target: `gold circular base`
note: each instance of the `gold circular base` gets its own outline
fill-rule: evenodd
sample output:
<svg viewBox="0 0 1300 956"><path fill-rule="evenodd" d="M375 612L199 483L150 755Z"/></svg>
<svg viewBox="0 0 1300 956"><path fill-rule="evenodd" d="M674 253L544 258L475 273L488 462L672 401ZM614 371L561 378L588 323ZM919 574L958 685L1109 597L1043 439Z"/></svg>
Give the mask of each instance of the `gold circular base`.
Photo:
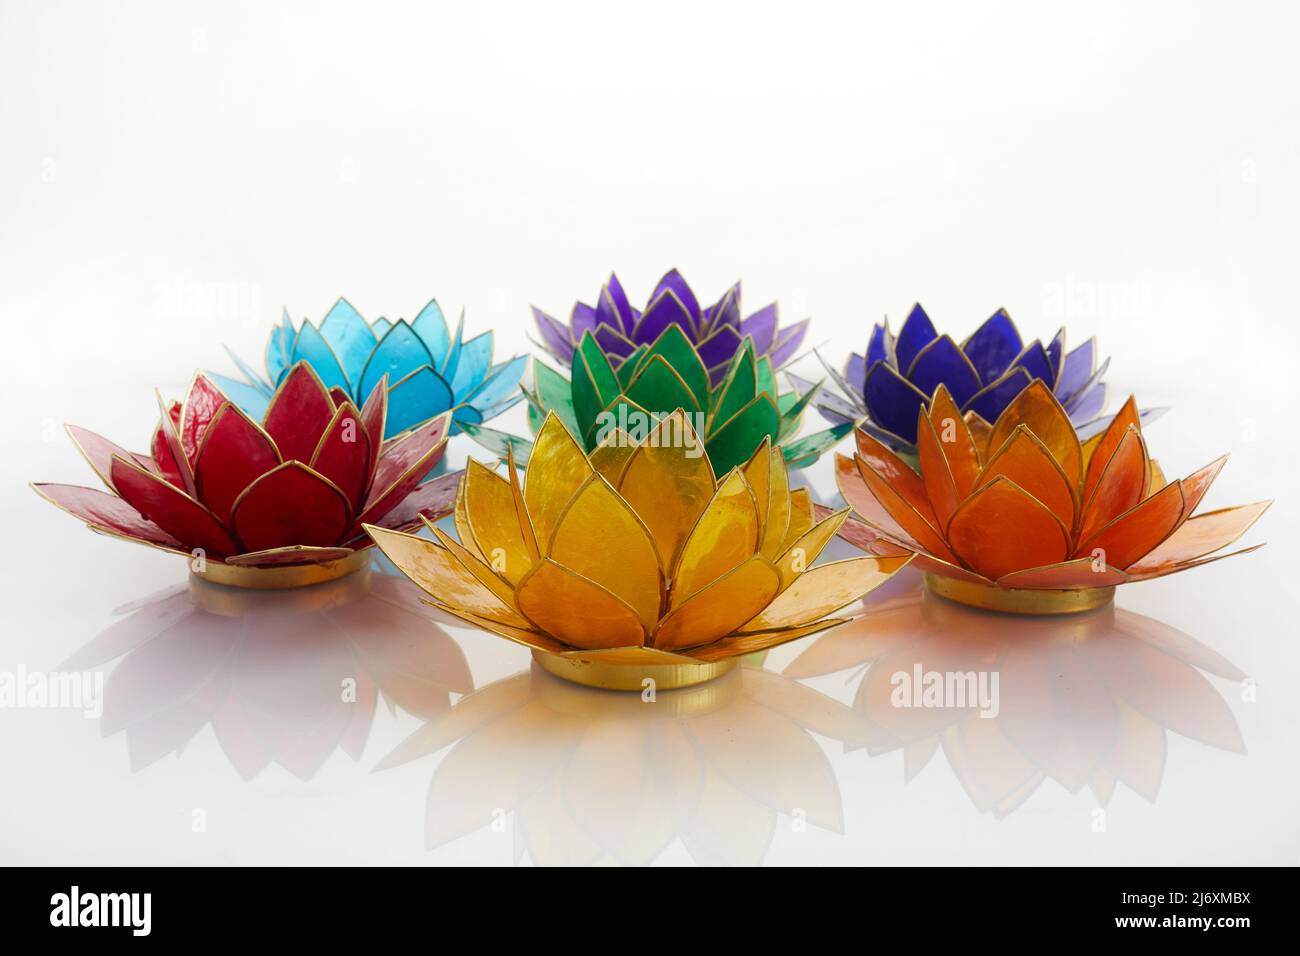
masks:
<svg viewBox="0 0 1300 956"><path fill-rule="evenodd" d="M1075 589L1027 589L1005 588L940 576L927 572L925 576L926 585L930 592L946 599L968 606L1004 613L1024 615L1065 615L1092 610L1112 602L1115 586Z"/></svg>
<svg viewBox="0 0 1300 956"><path fill-rule="evenodd" d="M646 688L645 680L651 680L656 692L694 686L714 679L731 671L739 663L737 658L692 664L643 665L639 664L618 664L564 657L535 649L532 656L540 667L555 676L580 685L602 689L640 692Z"/></svg>
<svg viewBox="0 0 1300 956"><path fill-rule="evenodd" d="M331 581L356 572L367 565L370 555L368 550L355 552L348 557L324 563L255 567L246 567L215 562L207 562L204 572L191 571L194 576L209 583L232 587L262 590L278 590L304 587Z"/></svg>

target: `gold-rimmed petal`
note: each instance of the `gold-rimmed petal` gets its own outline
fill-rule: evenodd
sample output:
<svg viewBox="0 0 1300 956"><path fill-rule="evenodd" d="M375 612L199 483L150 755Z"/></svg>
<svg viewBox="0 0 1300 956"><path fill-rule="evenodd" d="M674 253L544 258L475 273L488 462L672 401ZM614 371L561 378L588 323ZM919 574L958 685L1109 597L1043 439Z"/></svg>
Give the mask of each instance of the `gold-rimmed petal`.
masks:
<svg viewBox="0 0 1300 956"><path fill-rule="evenodd" d="M223 563L238 567L268 567L297 564L322 563L348 558L356 552L352 549L341 547L320 547L297 545L293 545L246 553L226 557Z"/></svg>
<svg viewBox="0 0 1300 956"><path fill-rule="evenodd" d="M778 452L768 454L769 467L768 484L768 505L760 526L760 552L770 560L774 558L780 549L788 531L790 516L790 494L787 468L783 456Z"/></svg>
<svg viewBox="0 0 1300 956"><path fill-rule="evenodd" d="M471 552L429 521L422 522L441 545L454 557L457 562L485 587L504 605L511 608L515 607L514 591L510 584L504 580L487 564L478 558Z"/></svg>
<svg viewBox="0 0 1300 956"><path fill-rule="evenodd" d="M781 586L780 575L764 557L755 556L711 582L675 607L659 625L652 638L655 648L678 650L710 643L730 634L768 605Z"/></svg>
<svg viewBox="0 0 1300 956"><path fill-rule="evenodd" d="M864 596L885 582L910 561L910 557L881 558L864 556L837 561L811 568L800 575L763 610L740 629L741 633L799 627L813 622Z"/></svg>
<svg viewBox="0 0 1300 956"><path fill-rule="evenodd" d="M836 453L835 458L835 473L837 486L841 494L854 513L895 540L902 542L912 550L921 550L920 545L908 535L872 493L861 473L855 459Z"/></svg>
<svg viewBox="0 0 1300 956"><path fill-rule="evenodd" d="M929 420L944 456L959 499L963 499L973 492L981 465L980 448L965 417L961 413L946 386L939 384L929 406Z"/></svg>
<svg viewBox="0 0 1300 956"><path fill-rule="evenodd" d="M1004 588L1033 589L1080 589L1112 586L1124 583L1130 579L1124 571L1103 563L1099 564L1091 557L1084 557L1050 565L1013 572L998 579L997 585Z"/></svg>
<svg viewBox="0 0 1300 956"><path fill-rule="evenodd" d="M935 514L937 529L942 532L964 496L959 494L956 483L938 436L923 407L918 417L917 440L918 460L927 498L930 502Z"/></svg>
<svg viewBox="0 0 1300 956"><path fill-rule="evenodd" d="M1077 485L1082 474L1082 449L1073 424L1048 385L1040 379L1034 379L1003 411L993 425L987 444L990 459L1010 439L1018 426L1023 425L1036 436L1058 463L1071 485Z"/></svg>
<svg viewBox="0 0 1300 956"><path fill-rule="evenodd" d="M687 538L672 576L670 608L675 608L696 592L755 555L758 550L760 530L756 503L751 489L739 470L734 470L717 486L717 491Z"/></svg>
<svg viewBox="0 0 1300 956"><path fill-rule="evenodd" d="M1237 540L1258 520L1271 504L1269 500L1217 510L1194 516L1186 521L1171 535L1151 552L1129 567L1128 572L1134 576L1150 576L1156 573L1163 573L1173 565L1181 565L1220 550Z"/></svg>
<svg viewBox="0 0 1300 956"><path fill-rule="evenodd" d="M1015 571L1063 562L1068 555L1070 539L1068 531L1051 511L1007 478L999 477L978 489L961 506L950 522L948 539L955 553L967 567L993 580Z"/></svg>
<svg viewBox="0 0 1300 956"><path fill-rule="evenodd" d="M1086 462L1086 472L1083 483L1081 500L1086 502L1092 497L1093 493L1112 457L1130 428L1140 431L1140 420L1134 396L1130 396L1112 420L1106 429L1089 441L1090 450Z"/></svg>
<svg viewBox="0 0 1300 956"><path fill-rule="evenodd" d="M893 521L901 527L907 536L918 543L921 549L956 564L957 559L945 538L935 527L933 510L924 513L917 510L911 499L900 492L898 485L893 484L878 472L865 460L859 456L857 460L858 471L873 496L885 509ZM928 499L923 505L929 510Z"/></svg>
<svg viewBox="0 0 1300 956"><path fill-rule="evenodd" d="M581 447L554 412L549 412L538 433L525 470L523 497L539 549L544 553L548 551L551 538L560 517L572 498L594 472Z"/></svg>
<svg viewBox="0 0 1300 956"><path fill-rule="evenodd" d="M739 634L691 651L687 655L696 661L707 663L768 650L789 642L818 633L851 621L853 617L844 616L824 619L800 626Z"/></svg>
<svg viewBox="0 0 1300 956"><path fill-rule="evenodd" d="M462 487L465 506L464 528L457 527L463 545L477 552L491 567L494 572L513 585L517 583L536 561L536 557L529 549L520 525L511 482L472 459L468 462Z"/></svg>
<svg viewBox="0 0 1300 956"><path fill-rule="evenodd" d="M1050 510L1068 530L1074 528L1077 508L1076 495L1077 482L1071 482L1046 445L1024 424L1017 426L1008 439L992 455L980 473L975 487L986 485L998 476L1003 476L1016 484Z"/></svg>
<svg viewBox="0 0 1300 956"><path fill-rule="evenodd" d="M1103 527L1079 547L1078 554L1101 554L1107 563L1119 568L1127 568L1153 550L1178 527L1184 508L1184 497L1181 482L1173 482L1139 503Z"/></svg>
<svg viewBox="0 0 1300 956"><path fill-rule="evenodd" d="M1084 543L1103 527L1141 502L1149 482L1146 450L1140 433L1135 426L1127 426L1124 433L1096 483L1090 496L1085 498L1079 521L1078 540Z"/></svg>
<svg viewBox="0 0 1300 956"><path fill-rule="evenodd" d="M789 496L790 517L786 533L778 549L778 555L787 551L816 524L813 515L813 503L807 488L792 489Z"/></svg>
<svg viewBox="0 0 1300 956"><path fill-rule="evenodd" d="M840 530L849 514L849 509L842 509L815 524L789 545L777 558L773 563L777 569L781 579L781 590L785 589L814 563L829 542Z"/></svg>
<svg viewBox="0 0 1300 956"><path fill-rule="evenodd" d="M588 649L592 648L633 646L645 643L645 631L636 611L601 585L565 568L545 557L521 581L515 592L515 600L520 611L541 631L572 647Z"/></svg>

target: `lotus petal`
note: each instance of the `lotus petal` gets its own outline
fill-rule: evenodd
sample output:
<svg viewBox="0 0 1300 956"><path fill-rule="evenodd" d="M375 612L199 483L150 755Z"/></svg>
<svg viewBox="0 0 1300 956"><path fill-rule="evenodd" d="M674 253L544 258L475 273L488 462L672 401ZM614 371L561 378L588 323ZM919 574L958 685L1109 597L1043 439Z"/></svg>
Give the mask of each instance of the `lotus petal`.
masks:
<svg viewBox="0 0 1300 956"><path fill-rule="evenodd" d="M904 439L910 444L915 442L918 411L926 405L929 396L923 393L887 364L878 363L868 370L863 390L865 401L873 422Z"/></svg>
<svg viewBox="0 0 1300 956"><path fill-rule="evenodd" d="M759 354L766 354L774 344L779 322L779 311L777 303L773 302L741 321L741 333L752 340L755 348Z"/></svg>
<svg viewBox="0 0 1300 956"><path fill-rule="evenodd" d="M428 366L423 366L395 383L389 391L386 426L386 437L396 436L450 409L456 404L453 389L441 375Z"/></svg>
<svg viewBox="0 0 1300 956"><path fill-rule="evenodd" d="M206 428L195 462L196 497L224 524L229 524L233 504L242 491L256 479L281 463L280 455L270 436L233 404L224 404Z"/></svg>
<svg viewBox="0 0 1300 956"><path fill-rule="evenodd" d="M1129 426L1106 466L1091 496L1084 504L1078 539L1085 542L1094 533L1120 515L1135 507L1143 499L1149 480L1146 451L1140 434L1135 427Z"/></svg>
<svg viewBox="0 0 1300 956"><path fill-rule="evenodd" d="M446 447L446 435L450 420L449 413L444 413L424 425L388 443L381 449L379 460L364 509L357 519L357 523L378 521L417 487L426 478L441 459Z"/></svg>
<svg viewBox="0 0 1300 956"><path fill-rule="evenodd" d="M463 475L460 471L446 474L420 484L397 504L376 520L375 525L392 530L406 530L419 525L421 520L436 521L450 513L454 507L457 488Z"/></svg>
<svg viewBox="0 0 1300 956"><path fill-rule="evenodd" d="M151 444L151 452L159 473L171 483L192 496L194 492L194 481L191 465L183 452L177 428L180 412L180 403L167 405L160 394L156 392L160 413L160 420Z"/></svg>
<svg viewBox="0 0 1300 956"><path fill-rule="evenodd" d="M663 583L660 559L650 532L632 509L601 476L593 474L571 500L559 519L551 539L548 556L566 569L586 578L600 581L603 587L634 610L648 633L655 627L663 597Z"/></svg>
<svg viewBox="0 0 1300 956"><path fill-rule="evenodd" d="M685 305L671 289L666 289L649 304L631 334L632 340L636 343L649 343L655 341L671 326L675 324L690 328L692 322L690 314Z"/></svg>
<svg viewBox="0 0 1300 956"><path fill-rule="evenodd" d="M781 582L779 574L767 560L761 557L752 557L683 600L666 616L652 638L655 648L679 650L713 642L732 633L766 607L779 590Z"/></svg>
<svg viewBox="0 0 1300 956"><path fill-rule="evenodd" d="M723 325L697 344L698 354L707 368L712 369L718 366L726 366L743 344L743 337L737 328Z"/></svg>
<svg viewBox="0 0 1300 956"><path fill-rule="evenodd" d="M909 535L872 493L855 460L842 455L836 454L836 479L839 490L854 512L895 539L903 542L913 550L921 550L920 545Z"/></svg>
<svg viewBox="0 0 1300 956"><path fill-rule="evenodd" d="M193 462L202 439L203 432L218 410L228 399L204 374L198 373L193 378L182 407L180 422L177 431L180 437L181 447L187 460Z"/></svg>
<svg viewBox="0 0 1300 956"><path fill-rule="evenodd" d="M752 557L758 551L760 530L757 507L752 490L739 472L733 472L718 485L716 493L687 538L672 576L671 609L681 605L687 598Z"/></svg>
<svg viewBox="0 0 1300 956"><path fill-rule="evenodd" d="M153 522L142 516L139 510L117 495L78 486L50 483L32 484L33 489L46 500L94 528L106 530L118 535L160 548L184 552L184 545Z"/></svg>
<svg viewBox="0 0 1300 956"><path fill-rule="evenodd" d="M296 460L305 463L310 461L322 434L334 416L335 408L327 390L310 366L305 363L299 363L293 367L279 387L269 406L264 425L266 431L275 442L283 461Z"/></svg>
<svg viewBox="0 0 1300 956"><path fill-rule="evenodd" d="M921 349L907 371L907 379L926 396L931 396L940 385L945 385L958 405L963 405L974 397L982 387L978 373L967 357L948 335L934 339Z"/></svg>
<svg viewBox="0 0 1300 956"><path fill-rule="evenodd" d="M347 382L358 383L366 360L378 342L376 335L360 314L346 298L340 297L321 322L320 333L341 365Z"/></svg>
<svg viewBox="0 0 1300 956"><path fill-rule="evenodd" d="M683 305L690 316L693 325L698 322L701 315L701 310L698 300L688 284L675 267L665 274L656 285L649 298L651 302L655 301L664 291L671 290Z"/></svg>
<svg viewBox="0 0 1300 956"><path fill-rule="evenodd" d="M906 372L910 370L915 359L923 349L938 338L938 334L929 317L918 302L913 307L900 329L894 348L898 369Z"/></svg>
<svg viewBox="0 0 1300 956"><path fill-rule="evenodd" d="M451 389L457 400L471 391L482 381L491 365L494 338L493 333L489 330L463 343L455 371L451 381Z"/></svg>
<svg viewBox="0 0 1300 956"><path fill-rule="evenodd" d="M1179 523L1185 522L1200 504L1212 484L1226 463L1228 456L1224 455L1182 480L1184 499L1184 507ZM1154 474L1159 467L1153 459L1150 464Z"/></svg>
<svg viewBox="0 0 1300 956"><path fill-rule="evenodd" d="M828 618L798 627L740 634L688 652L688 656L699 662L709 662L762 652L789 642L833 628L848 622L850 617Z"/></svg>
<svg viewBox="0 0 1300 956"><path fill-rule="evenodd" d="M765 438L775 442L779 435L781 415L768 393L759 395L741 411L719 426L715 426L707 440L709 458L716 474L722 474L747 460Z"/></svg>
<svg viewBox="0 0 1300 956"><path fill-rule="evenodd" d="M73 425L66 425L65 429L82 455L100 479L110 490L114 490L110 478L112 458L116 456L144 465L139 456L127 451L109 440L89 430Z"/></svg>
<svg viewBox="0 0 1300 956"><path fill-rule="evenodd" d="M944 529L964 496L959 495L940 440L929 418L923 414L919 417L917 450L926 499L931 505L935 515L937 529Z"/></svg>
<svg viewBox="0 0 1300 956"><path fill-rule="evenodd" d="M1074 527L1076 507L1074 486L1043 442L1026 425L1020 425L993 455L980 474L976 487L985 485L1002 475L1007 478L1050 510L1067 530Z"/></svg>
<svg viewBox="0 0 1300 956"><path fill-rule="evenodd" d="M536 307L532 307L533 316L542 334L542 343L549 352L560 361L566 364L570 361L575 343L570 339L568 330L562 323Z"/></svg>
<svg viewBox="0 0 1300 956"><path fill-rule="evenodd" d="M1073 349L1065 355L1055 389L1063 404L1067 404L1083 387L1092 378L1096 363L1096 339L1092 338Z"/></svg>
<svg viewBox="0 0 1300 956"><path fill-rule="evenodd" d="M447 320L436 299L431 299L410 324L411 329L423 344L428 353L431 367L440 370L445 367L451 351L451 340ZM390 373L389 381L396 381L398 377ZM384 334L391 330L391 325Z"/></svg>
<svg viewBox="0 0 1300 956"><path fill-rule="evenodd" d="M521 582L516 591L517 607L542 631L573 647L588 648L636 646L645 643L645 632L635 610L595 582L565 569L550 559L542 559Z"/></svg>
<svg viewBox="0 0 1300 956"><path fill-rule="evenodd" d="M148 521L156 525L186 549L200 548L210 556L219 557L236 553L240 551L220 521L206 508L168 482L134 463L115 456L111 463L110 477L120 496Z"/></svg>
<svg viewBox="0 0 1300 956"><path fill-rule="evenodd" d="M1155 549L1128 568L1129 574L1150 576L1217 551L1236 541L1272 505L1270 500L1217 510L1192 517L1185 522L1169 537Z"/></svg>
<svg viewBox="0 0 1300 956"><path fill-rule="evenodd" d="M962 345L962 349L980 375L982 382L992 383L1001 377L1022 350L1023 342L1019 333L1005 309L999 309L976 330Z"/></svg>
<svg viewBox="0 0 1300 956"><path fill-rule="evenodd" d="M1079 440L1071 422L1045 382L1036 379L1010 403L994 423L987 446L991 455L1011 438L1017 427L1023 424L1046 448L1059 465L1070 484L1077 483L1082 473L1082 453Z"/></svg>
<svg viewBox="0 0 1300 956"><path fill-rule="evenodd" d="M570 500L594 472L581 448L555 415L550 414L539 432L527 465L524 486L524 500L540 549L547 551L561 514Z"/></svg>
<svg viewBox="0 0 1300 956"><path fill-rule="evenodd" d="M1140 432L1140 422L1134 398L1130 397L1100 436L1089 440L1090 452L1085 461L1086 471L1083 486L1082 500L1086 502L1091 498L1109 462L1130 428Z"/></svg>
<svg viewBox="0 0 1300 956"><path fill-rule="evenodd" d="M1107 563L1121 569L1128 567L1150 552L1173 532L1181 519L1184 507L1184 497L1181 482L1174 482L1114 519L1081 544L1078 554L1102 554Z"/></svg>
<svg viewBox="0 0 1300 956"><path fill-rule="evenodd" d="M324 563L350 557L354 552L352 548L338 547L317 547L293 545L229 556L224 560L224 564L241 567L270 567L310 563Z"/></svg>
<svg viewBox="0 0 1300 956"><path fill-rule="evenodd" d="M1052 565L1013 572L998 579L997 585L1007 588L1045 589L1074 589L1112 586L1127 582L1128 577L1123 571L1104 562L1099 565L1093 557L1083 557Z"/></svg>
<svg viewBox="0 0 1300 956"><path fill-rule="evenodd" d="M966 498L974 488L981 466L979 446L958 406L946 388L941 385L934 391L929 410L929 417L947 464L959 498Z"/></svg>
<svg viewBox="0 0 1300 956"><path fill-rule="evenodd" d="M351 525L353 515L351 503L338 487L299 461L291 459L252 482L235 501L231 513L231 525L247 551L259 551L295 544L322 547L337 544Z"/></svg>
<svg viewBox="0 0 1300 956"><path fill-rule="evenodd" d="M309 463L313 469L341 489L355 510L364 502L371 475L372 452L369 435L362 423L361 413L350 400L339 405L331 422L322 435Z"/></svg>
<svg viewBox="0 0 1300 956"><path fill-rule="evenodd" d="M295 362L305 361L309 364L328 390L338 389L345 393L350 393L350 385L342 363L322 334L311 322L307 321L300 327L293 346L293 357Z"/></svg>
<svg viewBox="0 0 1300 956"><path fill-rule="evenodd" d="M528 549L515 507L510 483L472 459L467 465L465 476L466 519L474 544L492 565L494 570L515 585L532 566L535 559ZM469 543L462 532L462 542Z"/></svg>
<svg viewBox="0 0 1300 956"><path fill-rule="evenodd" d="M842 607L877 587L908 563L908 557L887 558L856 557L811 568L801 575L760 613L740 629L745 632L792 628L809 624Z"/></svg>
<svg viewBox="0 0 1300 956"><path fill-rule="evenodd" d="M357 395L369 395L381 378L386 375L389 382L395 383L424 367L434 368L434 360L419 334L404 319L394 324L377 344L367 360L356 388Z"/></svg>
<svg viewBox="0 0 1300 956"><path fill-rule="evenodd" d="M848 509L844 509L815 524L799 534L794 540L785 547L773 563L781 577L781 590L785 589L817 559L825 547L838 532L848 517Z"/></svg>
<svg viewBox="0 0 1300 956"><path fill-rule="evenodd" d="M994 421L1011 402L1029 386L1031 379L1027 371L1019 366L1007 371L1004 375L987 385L962 408L967 412L973 412L988 421Z"/></svg>
<svg viewBox="0 0 1300 956"><path fill-rule="evenodd" d="M966 566L988 578L994 580L1018 570L1059 563L1067 557L1070 535L1054 514L1008 479L999 477L977 490L961 505L949 524L947 539L953 550Z"/></svg>

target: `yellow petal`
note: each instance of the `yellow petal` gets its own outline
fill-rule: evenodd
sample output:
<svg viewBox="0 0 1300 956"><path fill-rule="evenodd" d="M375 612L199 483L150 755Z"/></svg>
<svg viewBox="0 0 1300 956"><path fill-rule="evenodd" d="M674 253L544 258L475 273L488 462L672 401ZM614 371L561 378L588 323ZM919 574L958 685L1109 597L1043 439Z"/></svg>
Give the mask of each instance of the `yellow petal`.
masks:
<svg viewBox="0 0 1300 956"><path fill-rule="evenodd" d="M547 417L539 431L526 467L523 495L539 548L546 552L559 517L573 496L594 471L581 448L557 416L552 411Z"/></svg>
<svg viewBox="0 0 1300 956"><path fill-rule="evenodd" d="M770 437L765 436L761 444L741 470L753 491L758 509L760 528L765 524L768 509L771 442Z"/></svg>
<svg viewBox="0 0 1300 956"><path fill-rule="evenodd" d="M761 552L771 560L777 555L785 538L789 523L791 508L787 469L783 456L778 452L769 455L769 492L766 516L762 523Z"/></svg>
<svg viewBox="0 0 1300 956"><path fill-rule="evenodd" d="M466 472L458 483L454 509L454 522L458 537L465 546L480 557L483 557L474 539L468 516L466 497L467 474L470 468L476 463L471 459L467 465Z"/></svg>
<svg viewBox="0 0 1300 956"><path fill-rule="evenodd" d="M704 445L699 442L689 445L685 443L653 442L648 439L628 459L618 486L619 492L648 528L657 546L665 574L673 568L685 541L714 494L715 485L711 466L705 454L689 455L692 448L702 450ZM659 423L650 433L651 437L682 433L665 430L691 426L684 417L675 412ZM680 418L680 423L669 425L669 419Z"/></svg>
<svg viewBox="0 0 1300 956"><path fill-rule="evenodd" d="M745 632L799 627L811 623L865 595L881 585L908 562L911 556L886 558L860 557L824 564L804 572L764 610L740 629Z"/></svg>
<svg viewBox="0 0 1300 956"><path fill-rule="evenodd" d="M491 567L475 556L439 528L426 520L425 524L444 548L481 584L494 594L501 603L508 607L514 608L514 594L511 585L498 576Z"/></svg>
<svg viewBox="0 0 1300 956"><path fill-rule="evenodd" d="M523 495L519 472L516 463L513 444L508 444L507 449L507 477L509 482L518 524L528 553L535 563L541 556L532 521L528 514Z"/></svg>
<svg viewBox="0 0 1300 956"><path fill-rule="evenodd" d="M458 510L457 529L463 545L474 550L500 574L513 584L517 583L536 561L527 547L520 525L510 482L472 459L468 461L462 485L464 497L466 528L462 528Z"/></svg>
<svg viewBox="0 0 1300 956"><path fill-rule="evenodd" d="M548 556L566 568L598 583L635 610L648 632L658 620L663 594L663 583L660 560L649 531L627 504L601 476L595 474L573 498L569 507L559 518Z"/></svg>
<svg viewBox="0 0 1300 956"><path fill-rule="evenodd" d="M439 602L453 609L512 626L528 628L528 622L483 584L448 550L437 543L405 533L391 531L372 525L364 525L365 529L382 551L402 572Z"/></svg>
<svg viewBox="0 0 1300 956"><path fill-rule="evenodd" d="M761 557L753 557L693 595L671 612L660 625L651 642L656 648L674 650L710 643L730 634L761 611L775 596L780 585L780 578L773 566Z"/></svg>
<svg viewBox="0 0 1300 956"><path fill-rule="evenodd" d="M717 491L684 544L672 581L671 607L675 607L700 589L755 555L758 549L759 522L756 503L750 487L739 471L732 471L718 487Z"/></svg>
<svg viewBox="0 0 1300 956"><path fill-rule="evenodd" d="M790 491L790 511L789 524L784 538L777 553L785 552L814 525L815 521L813 510L813 505L809 492L805 487Z"/></svg>
<svg viewBox="0 0 1300 956"><path fill-rule="evenodd" d="M758 652L846 623L853 618L843 617L822 619L802 626L739 634L689 652L687 656L701 662L710 662Z"/></svg>
<svg viewBox="0 0 1300 956"><path fill-rule="evenodd" d="M543 559L521 582L516 591L516 606L543 632L571 646L585 649L642 645L645 640L645 632L634 610L595 582L568 571L549 559Z"/></svg>
<svg viewBox="0 0 1300 956"><path fill-rule="evenodd" d="M825 547L839 530L849 513L847 508L828 517L804 533L785 550L774 563L781 577L781 589L785 589L801 574L812 565Z"/></svg>
<svg viewBox="0 0 1300 956"><path fill-rule="evenodd" d="M637 445L626 431L619 429L614 429L589 456L592 467L613 486L617 487L624 467L629 459L637 449Z"/></svg>

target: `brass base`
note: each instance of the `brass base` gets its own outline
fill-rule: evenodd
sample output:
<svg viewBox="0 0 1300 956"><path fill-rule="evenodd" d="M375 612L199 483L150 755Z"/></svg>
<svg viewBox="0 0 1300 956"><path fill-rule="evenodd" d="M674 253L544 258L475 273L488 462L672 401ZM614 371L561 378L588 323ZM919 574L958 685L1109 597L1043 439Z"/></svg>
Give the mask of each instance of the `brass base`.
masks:
<svg viewBox="0 0 1300 956"><path fill-rule="evenodd" d="M1024 615L1065 615L1092 610L1112 602L1115 590L1114 586L1074 589L1029 589L1005 588L940 576L926 572L925 583L930 592L946 599L968 606L1004 613Z"/></svg>
<svg viewBox="0 0 1300 956"><path fill-rule="evenodd" d="M203 572L190 572L196 577L209 583L232 587L262 590L278 590L304 587L331 581L356 572L368 564L371 554L368 550L355 552L348 557L324 563L273 566L265 567L246 567L208 561Z"/></svg>
<svg viewBox="0 0 1300 956"><path fill-rule="evenodd" d="M693 664L616 664L565 657L534 649L533 657L540 667L555 676L577 684L601 689L639 692L645 689L644 681L651 680L656 691L664 691L693 686L712 680L731 671L739 663L737 658Z"/></svg>

